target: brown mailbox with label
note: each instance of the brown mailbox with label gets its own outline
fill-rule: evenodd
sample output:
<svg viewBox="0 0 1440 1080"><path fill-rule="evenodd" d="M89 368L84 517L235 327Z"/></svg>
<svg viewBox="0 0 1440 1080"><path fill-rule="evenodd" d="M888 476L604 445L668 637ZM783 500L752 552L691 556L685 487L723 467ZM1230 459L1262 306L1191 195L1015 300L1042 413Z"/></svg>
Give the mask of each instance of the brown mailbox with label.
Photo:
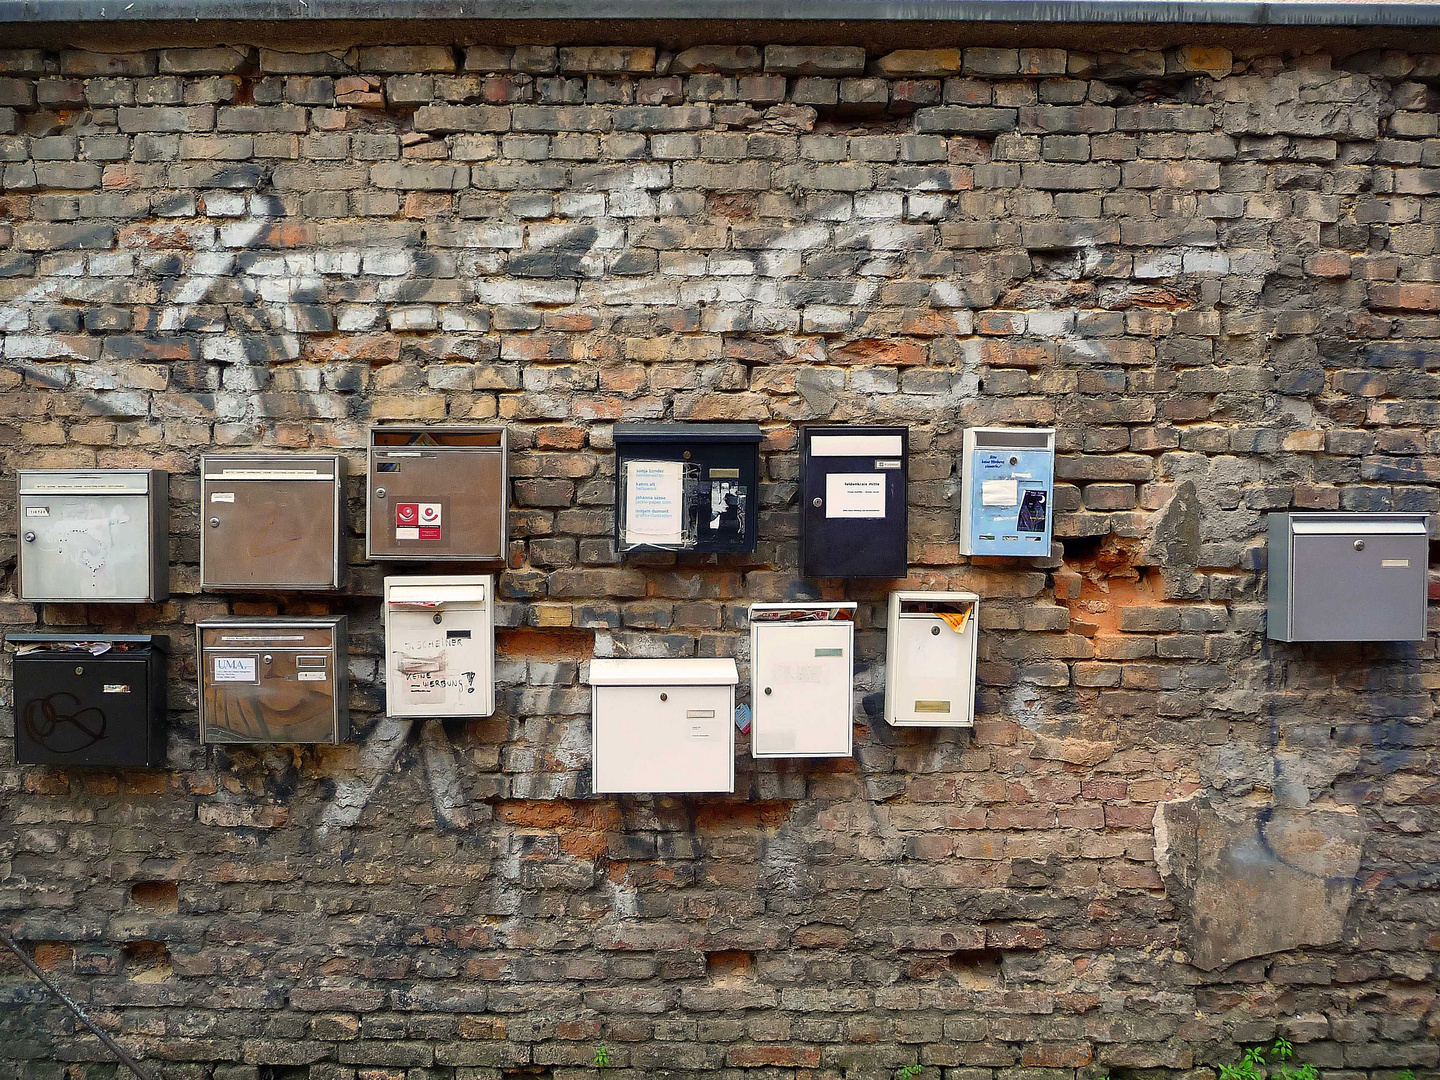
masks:
<svg viewBox="0 0 1440 1080"><path fill-rule="evenodd" d="M200 738L202 743L338 743L349 737L347 627L345 616L321 617L219 618L196 623L200 698Z"/></svg>
<svg viewBox="0 0 1440 1080"><path fill-rule="evenodd" d="M367 557L371 559L469 561L503 563L507 554L508 470L506 429L493 426L429 426L388 425L371 428L367 488Z"/></svg>
<svg viewBox="0 0 1440 1080"><path fill-rule="evenodd" d="M337 455L205 455L202 459L202 516L200 561L202 587L217 589L336 589L341 583L345 562L344 537L345 459Z"/></svg>

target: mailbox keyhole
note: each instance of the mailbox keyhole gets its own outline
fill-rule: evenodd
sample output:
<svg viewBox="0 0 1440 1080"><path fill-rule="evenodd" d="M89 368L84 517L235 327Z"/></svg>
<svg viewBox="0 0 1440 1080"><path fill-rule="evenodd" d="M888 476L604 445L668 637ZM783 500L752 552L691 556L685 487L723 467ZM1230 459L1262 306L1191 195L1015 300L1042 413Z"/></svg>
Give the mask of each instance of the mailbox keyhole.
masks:
<svg viewBox="0 0 1440 1080"><path fill-rule="evenodd" d="M768 696L772 694L772 688L766 687L763 692Z"/></svg>
<svg viewBox="0 0 1440 1080"><path fill-rule="evenodd" d="M812 501L812 506L816 508L820 508L823 504L823 499L820 497L815 497Z"/></svg>
<svg viewBox="0 0 1440 1080"><path fill-rule="evenodd" d="M1018 457L1012 456L1009 460L1009 464L1012 466L1018 465Z"/></svg>
<svg viewBox="0 0 1440 1080"><path fill-rule="evenodd" d="M272 663L272 656L269 654L265 654L263 657L263 662L268 665Z"/></svg>
<svg viewBox="0 0 1440 1080"><path fill-rule="evenodd" d="M84 667L76 667L75 672L76 675L83 675L84 671Z"/></svg>
<svg viewBox="0 0 1440 1080"><path fill-rule="evenodd" d="M27 531L24 535L25 542L30 543L34 543L38 535L33 531Z"/></svg>
<svg viewBox="0 0 1440 1080"><path fill-rule="evenodd" d="M209 523L210 527L215 528L219 527L220 523L220 519L217 517L213 517L209 519Z"/></svg>
<svg viewBox="0 0 1440 1080"><path fill-rule="evenodd" d="M433 615L433 622L438 625L442 623L442 615L438 612Z"/></svg>
<svg viewBox="0 0 1440 1080"><path fill-rule="evenodd" d="M386 497L386 489L383 487L378 487L375 491L376 497L382 499Z"/></svg>
<svg viewBox="0 0 1440 1080"><path fill-rule="evenodd" d="M661 701L668 701L668 694L663 692L659 696Z"/></svg>
<svg viewBox="0 0 1440 1080"><path fill-rule="evenodd" d="M1362 551L1365 547L1365 541L1362 539L1356 539L1353 544L1354 549L1357 551Z"/></svg>
<svg viewBox="0 0 1440 1080"><path fill-rule="evenodd" d="M938 625L936 626L932 626L931 630L932 636L939 636L941 631Z"/></svg>

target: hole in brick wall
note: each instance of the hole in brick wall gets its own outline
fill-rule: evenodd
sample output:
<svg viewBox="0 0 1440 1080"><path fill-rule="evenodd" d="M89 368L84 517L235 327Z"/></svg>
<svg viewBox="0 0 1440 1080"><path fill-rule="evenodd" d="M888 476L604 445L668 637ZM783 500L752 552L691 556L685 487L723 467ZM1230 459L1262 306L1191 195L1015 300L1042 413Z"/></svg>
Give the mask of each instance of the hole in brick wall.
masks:
<svg viewBox="0 0 1440 1080"><path fill-rule="evenodd" d="M131 889L131 900L135 905L159 912L173 913L178 910L178 883L171 881L135 882Z"/></svg>
<svg viewBox="0 0 1440 1080"><path fill-rule="evenodd" d="M973 986L991 986L999 984L1003 980L1002 967L1003 951L992 949L972 949L953 952L949 957L949 966L952 973L962 985Z"/></svg>
<svg viewBox="0 0 1440 1080"><path fill-rule="evenodd" d="M122 947L125 974L133 981L145 983L159 982L168 979L171 974L171 958L168 949L164 943L156 941L135 941L126 943Z"/></svg>
<svg viewBox="0 0 1440 1080"><path fill-rule="evenodd" d="M732 950L706 953L707 974L714 978L729 978L749 976L753 972L755 959L754 954L746 951Z"/></svg>
<svg viewBox="0 0 1440 1080"><path fill-rule="evenodd" d="M28 944L28 952L35 964L47 972L60 971L70 968L73 957L73 947L69 942L40 941ZM0 948L0 969L9 974L11 969L18 973L22 970L21 964L8 949ZM27 948L27 943L23 941L17 941L23 951Z"/></svg>

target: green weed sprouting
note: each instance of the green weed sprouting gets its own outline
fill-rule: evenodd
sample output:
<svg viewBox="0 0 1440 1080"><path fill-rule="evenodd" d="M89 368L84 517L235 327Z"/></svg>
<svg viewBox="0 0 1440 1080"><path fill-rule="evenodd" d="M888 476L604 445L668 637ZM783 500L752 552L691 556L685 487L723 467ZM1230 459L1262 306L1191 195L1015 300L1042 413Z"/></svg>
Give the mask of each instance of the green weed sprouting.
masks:
<svg viewBox="0 0 1440 1080"><path fill-rule="evenodd" d="M596 1046L593 1059L593 1063L596 1068L608 1068L611 1064L608 1049L603 1043Z"/></svg>
<svg viewBox="0 0 1440 1080"><path fill-rule="evenodd" d="M916 1064L907 1064L899 1068L896 1073L897 1080L912 1080L923 1071L923 1066Z"/></svg>

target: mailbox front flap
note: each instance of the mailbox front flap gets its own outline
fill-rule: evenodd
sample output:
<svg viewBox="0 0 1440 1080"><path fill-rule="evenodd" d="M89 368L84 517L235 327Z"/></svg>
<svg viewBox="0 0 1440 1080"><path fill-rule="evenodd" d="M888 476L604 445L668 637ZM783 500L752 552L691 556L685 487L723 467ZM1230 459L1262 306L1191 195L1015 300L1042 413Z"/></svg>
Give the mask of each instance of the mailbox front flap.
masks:
<svg viewBox="0 0 1440 1080"><path fill-rule="evenodd" d="M392 608L405 609L437 609L452 605L484 605L486 597L486 589L484 584L468 585L391 585L387 591L387 601Z"/></svg>
<svg viewBox="0 0 1440 1080"><path fill-rule="evenodd" d="M729 658L619 659L601 658L590 661L590 683L595 686L735 685L739 682L735 661Z"/></svg>
<svg viewBox="0 0 1440 1080"><path fill-rule="evenodd" d="M206 455L203 459L204 478L208 481L280 480L293 481L334 481L337 471L337 460L331 457L266 455Z"/></svg>
<svg viewBox="0 0 1440 1080"><path fill-rule="evenodd" d="M1310 535L1381 535L1398 536L1427 534L1428 515L1380 515L1348 514L1307 516L1296 514L1291 517L1292 532L1297 536Z"/></svg>
<svg viewBox="0 0 1440 1080"><path fill-rule="evenodd" d="M19 489L21 495L47 493L70 494L102 494L107 495L126 494L143 495L150 491L151 474L146 470L95 470L91 471L49 470L22 470L19 474Z"/></svg>

